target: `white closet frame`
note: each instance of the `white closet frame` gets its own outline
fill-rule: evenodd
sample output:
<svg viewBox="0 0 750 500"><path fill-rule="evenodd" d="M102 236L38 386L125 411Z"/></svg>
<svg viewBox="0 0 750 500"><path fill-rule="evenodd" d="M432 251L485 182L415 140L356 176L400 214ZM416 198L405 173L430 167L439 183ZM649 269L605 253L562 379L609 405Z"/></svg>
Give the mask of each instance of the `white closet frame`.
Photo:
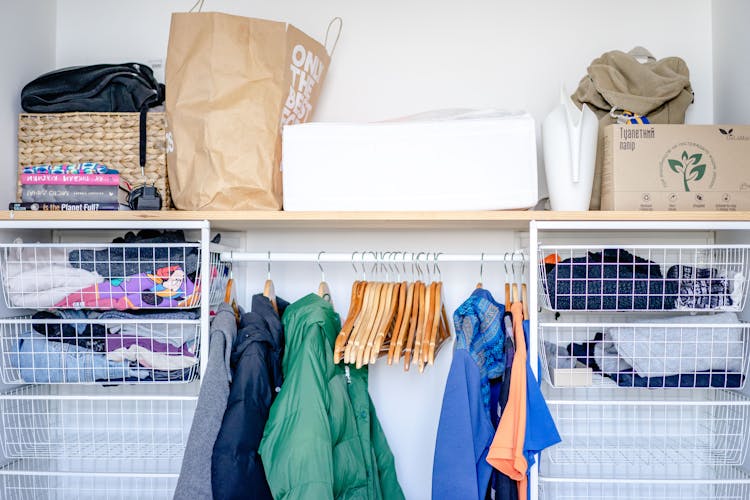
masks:
<svg viewBox="0 0 750 500"><path fill-rule="evenodd" d="M19 464L33 464L34 470L23 469L23 465L17 467L12 461L6 473L15 478L17 482L31 489L21 495L29 495L33 498L42 491L57 498L73 494L77 497L94 498L105 491L101 489L102 480L117 485L111 488L107 486L107 492L123 494L127 497L128 487L135 480L140 481L137 492L132 493L142 498L150 488L156 488L163 495L168 481L176 481L178 471L168 469L134 472L128 468L133 465L119 460L114 461L112 467L102 472L99 466L109 461L106 457L98 460L75 459L83 469L73 472L48 469L44 473L47 462L43 459L33 459L25 458ZM114 405L127 404L134 408L144 408L147 413L143 418L158 419L161 411L170 412L169 408L180 408L178 413L182 414L182 404L192 405L197 399L197 395L192 395L187 384L136 384L142 391L136 395L128 394L128 383L105 389L101 383L75 386L79 394L75 396L56 395L58 390L68 384L43 384L24 386L32 389L29 396L8 396L22 410L45 412L45 401L59 401L69 411L80 403L89 410L97 408L97 413ZM0 229L9 233L25 230L49 231L80 230L124 231L145 229L198 231L200 235L200 280L201 284L199 373L201 380L205 374L209 341L210 278L211 274L210 223L205 220L183 221L148 220L129 221L119 220L0 220ZM35 482L37 477L56 477L54 485L49 491L43 479L40 486ZM159 446L155 436L148 443L155 449ZM111 391L124 387L123 393ZM55 467L52 459L47 466ZM86 472L86 467L91 467L90 472ZM168 414L164 418L175 418ZM85 248L86 243L81 243L81 247Z"/></svg>
<svg viewBox="0 0 750 500"><path fill-rule="evenodd" d="M532 220L529 224L529 246L531 254L538 258L537 250L543 240L545 232L564 232L583 233L598 231L634 231L652 233L657 241L661 232L690 231L750 231L750 221L658 221L595 220L545 221ZM541 376L538 372L539 340L539 277L532 275L529 282L530 290L530 336L529 357L532 370L537 378ZM607 483L618 484L642 484L675 485L686 484L686 480L693 484L712 484L717 481L700 479L694 480L668 479L656 480L648 479L641 483L637 477L632 480L615 479L611 481L604 477ZM530 471L531 500L539 500L540 492L539 459ZM583 484L599 484L605 481L589 478L555 478L560 482L579 482ZM750 485L750 479L742 479L726 479L722 482L728 485ZM572 400L565 403L580 406L590 404L584 400L580 401ZM704 391L719 391L723 389L696 389ZM635 389L649 392L652 389ZM627 234L622 238L627 241Z"/></svg>

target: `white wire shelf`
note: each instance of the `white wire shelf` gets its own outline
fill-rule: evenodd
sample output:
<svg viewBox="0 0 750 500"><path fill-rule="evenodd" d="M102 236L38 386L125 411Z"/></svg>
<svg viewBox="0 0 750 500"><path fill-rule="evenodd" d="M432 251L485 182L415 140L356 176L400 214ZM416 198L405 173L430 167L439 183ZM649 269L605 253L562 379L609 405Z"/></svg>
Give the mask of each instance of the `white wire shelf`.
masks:
<svg viewBox="0 0 750 500"><path fill-rule="evenodd" d="M570 387L649 388L679 388L683 389L710 388L739 389L744 387L750 359L749 325L738 323L720 323L723 316L735 317L731 312L722 315L698 317L701 323L674 323L669 319L646 323L540 323L538 332L542 343L540 351L544 376L550 385L557 388Z"/></svg>
<svg viewBox="0 0 750 500"><path fill-rule="evenodd" d="M544 245L539 247L539 264L540 300L545 308L556 311L584 310L591 311L739 311L743 309L747 298L748 263L750 247L743 245L642 245L617 246L573 245Z"/></svg>
<svg viewBox="0 0 750 500"><path fill-rule="evenodd" d="M730 391L644 391L636 389L624 389L617 391L602 389L596 393L602 398L576 399L581 389L558 389L547 392L547 402L563 441L543 454L551 464L575 464L580 463L613 464L624 469L630 466L664 471L679 465L740 465L748 448L750 417L750 399L738 393Z"/></svg>
<svg viewBox="0 0 750 500"><path fill-rule="evenodd" d="M743 471L735 467L710 468L697 479L645 479L635 476L629 478L611 479L552 478L540 476L540 499L545 500L704 500L712 499L721 500L747 500L750 496L750 477Z"/></svg>
<svg viewBox="0 0 750 500"><path fill-rule="evenodd" d="M6 305L10 308L57 309L124 309L155 308L178 309L194 308L200 306L200 244L196 243L70 244L45 244L14 243L0 245L0 271Z"/></svg>
<svg viewBox="0 0 750 500"><path fill-rule="evenodd" d="M23 387L0 396L0 427L2 452L6 458L114 459L179 459L183 454L196 401L192 388L188 387L179 395L166 395L161 391L105 390L84 386L82 391L62 391L70 388L65 386L40 385Z"/></svg>
<svg viewBox="0 0 750 500"><path fill-rule="evenodd" d="M0 320L0 380L7 384L30 383L61 384L127 383L132 384L190 382L198 377L200 350L200 321L167 319L45 319L13 318Z"/></svg>
<svg viewBox="0 0 750 500"><path fill-rule="evenodd" d="M112 499L132 500L171 499L175 490L179 469L179 463L169 464L167 468L163 464L150 461L144 465L151 468L146 472L120 472L132 469L132 465L125 464L110 460L105 461L81 460L32 460L28 459L14 462L4 467L0 467L0 497L6 500L66 499L87 500ZM161 472L174 469L178 472ZM130 464L136 461L130 460Z"/></svg>

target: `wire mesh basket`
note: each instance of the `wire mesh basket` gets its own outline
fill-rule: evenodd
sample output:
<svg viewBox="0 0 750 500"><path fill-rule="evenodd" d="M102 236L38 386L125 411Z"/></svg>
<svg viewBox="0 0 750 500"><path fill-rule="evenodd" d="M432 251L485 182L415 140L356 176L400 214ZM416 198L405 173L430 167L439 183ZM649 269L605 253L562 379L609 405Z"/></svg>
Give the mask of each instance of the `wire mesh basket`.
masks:
<svg viewBox="0 0 750 500"><path fill-rule="evenodd" d="M750 399L737 393L729 391L644 391L635 389L618 391L600 390L596 399L576 400L580 393L574 389L557 390L547 397L550 410L563 441L545 452L545 458L552 464L611 464L623 469L629 466L646 467L652 471L663 471L680 465L742 465L748 445L750 418ZM560 395L565 395L563 399L554 399Z"/></svg>
<svg viewBox="0 0 750 500"><path fill-rule="evenodd" d="M737 318L732 312L718 315L693 317L697 323L681 324L669 319L643 323L540 323L539 334L544 346L540 350L544 377L553 387L670 388L723 388L740 389L744 387L750 359L749 325L740 323L722 323L722 319Z"/></svg>
<svg viewBox="0 0 750 500"><path fill-rule="evenodd" d="M603 479L591 480L574 478L556 479L540 478L539 499L544 500L704 500L710 499L721 500L747 500L750 496L750 477L744 472L736 468L722 468L706 479L666 479L642 480L638 478L620 479L621 480Z"/></svg>
<svg viewBox="0 0 750 500"><path fill-rule="evenodd" d="M190 382L198 377L200 352L200 321L196 319L150 319L144 315L144 319L46 319L16 318L0 320L0 380L7 384L30 383L61 384L127 383L132 384ZM114 311L101 313L101 317L110 316L134 316L127 313ZM189 311L170 313L170 315L198 317Z"/></svg>
<svg viewBox="0 0 750 500"><path fill-rule="evenodd" d="M179 472L179 464L170 464L166 467L159 461L127 460L41 459L22 459L0 468L0 498L7 500L67 499L88 500L110 499L119 500L145 500L158 499L169 500L173 496Z"/></svg>
<svg viewBox="0 0 750 500"><path fill-rule="evenodd" d="M686 245L597 247L589 245L539 246L539 271L541 303L548 309L557 311L576 310L599 311L741 311L745 306L748 274L748 246Z"/></svg>
<svg viewBox="0 0 750 500"><path fill-rule="evenodd" d="M24 387L0 396L0 424L2 435L1 450L6 458L115 459L178 459L182 457L197 397L185 391L181 395L167 394L157 391L108 391L104 397L100 391L89 390L61 391L62 386L41 385ZM80 389L97 389L93 387L80 387Z"/></svg>
<svg viewBox="0 0 750 500"><path fill-rule="evenodd" d="M211 282L209 298L210 306L216 306L225 301L226 288L231 277L231 263L227 262L223 262L220 258L221 253L212 251L210 255L210 284Z"/></svg>
<svg viewBox="0 0 750 500"><path fill-rule="evenodd" d="M116 309L165 308L174 309L194 308L200 306L200 245L196 243L108 244L36 244L15 243L0 245L0 271L6 304L9 308L58 309Z"/></svg>

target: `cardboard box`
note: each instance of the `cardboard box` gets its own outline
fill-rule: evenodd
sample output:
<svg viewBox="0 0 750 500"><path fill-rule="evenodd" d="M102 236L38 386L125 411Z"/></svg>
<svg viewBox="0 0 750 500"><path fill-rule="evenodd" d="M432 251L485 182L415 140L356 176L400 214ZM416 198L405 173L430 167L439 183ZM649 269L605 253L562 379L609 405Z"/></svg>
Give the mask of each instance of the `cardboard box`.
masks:
<svg viewBox="0 0 750 500"><path fill-rule="evenodd" d="M664 210L668 211L685 210L731 211L750 210L750 125L617 125L609 125L604 132L604 156L602 176L602 210Z"/></svg>

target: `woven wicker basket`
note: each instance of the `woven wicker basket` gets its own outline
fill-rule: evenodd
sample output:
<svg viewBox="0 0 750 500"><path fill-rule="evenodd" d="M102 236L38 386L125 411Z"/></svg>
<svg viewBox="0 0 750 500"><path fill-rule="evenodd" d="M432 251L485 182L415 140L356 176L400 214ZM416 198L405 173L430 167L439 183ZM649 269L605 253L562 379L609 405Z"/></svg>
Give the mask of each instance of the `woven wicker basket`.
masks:
<svg viewBox="0 0 750 500"><path fill-rule="evenodd" d="M18 143L18 161L19 175L23 166L81 162L99 162L119 171L122 179L134 185L143 184L139 160L139 113L60 113L56 114L19 114ZM165 136L166 123L164 112L149 112L147 119L147 151L145 173L147 182L155 184L162 196L164 210L172 207L167 178ZM19 202L21 198L20 174L17 195Z"/></svg>

